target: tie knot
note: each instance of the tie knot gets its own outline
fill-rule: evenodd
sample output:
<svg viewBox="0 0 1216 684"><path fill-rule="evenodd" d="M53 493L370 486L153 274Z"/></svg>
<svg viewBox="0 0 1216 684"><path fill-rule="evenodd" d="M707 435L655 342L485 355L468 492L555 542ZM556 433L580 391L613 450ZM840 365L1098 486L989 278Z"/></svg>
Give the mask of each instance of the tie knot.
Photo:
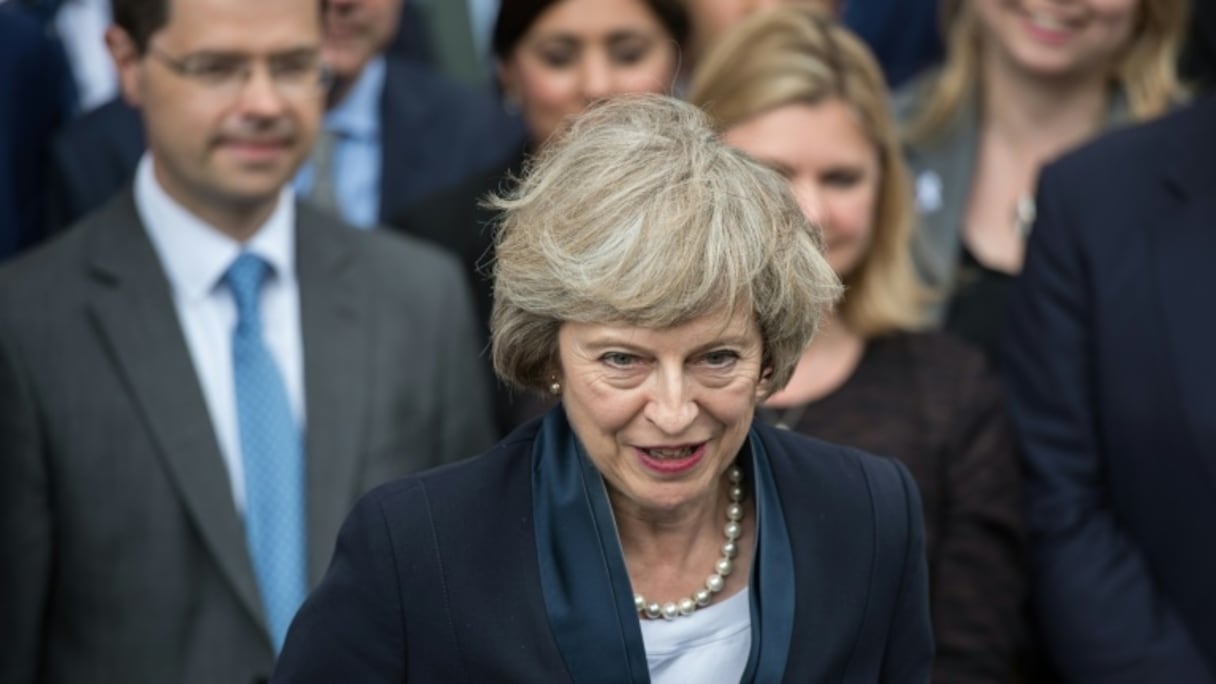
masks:
<svg viewBox="0 0 1216 684"><path fill-rule="evenodd" d="M258 309L258 298L262 284L269 269L268 265L261 257L245 251L232 262L224 276L224 280L232 293L237 305L241 320L248 320L251 316L256 317Z"/></svg>

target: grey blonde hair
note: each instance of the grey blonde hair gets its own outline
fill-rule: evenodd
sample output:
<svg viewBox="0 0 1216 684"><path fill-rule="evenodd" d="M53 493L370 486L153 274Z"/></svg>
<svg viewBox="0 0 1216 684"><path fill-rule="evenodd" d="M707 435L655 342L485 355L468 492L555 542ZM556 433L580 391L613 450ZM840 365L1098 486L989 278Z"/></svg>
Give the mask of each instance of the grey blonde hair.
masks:
<svg viewBox="0 0 1216 684"><path fill-rule="evenodd" d="M783 388L818 326L823 312L838 296L841 285L822 256L821 234L806 222L783 178L721 143L704 113L690 104L659 95L627 95L595 105L577 119L565 133L545 147L513 191L487 200L501 215L494 268L495 298L491 320L493 364L499 376L516 386L544 391L557 369L557 334L562 322L598 322L664 329L716 312L751 310L762 334L767 391Z"/></svg>
<svg viewBox="0 0 1216 684"><path fill-rule="evenodd" d="M861 40L814 8L784 6L751 16L722 39L706 56L694 74L689 100L707 110L722 131L776 108L793 104L815 105L835 99L851 107L877 154L881 174L873 216L874 234L871 245L858 266L845 277L846 295L838 308L841 318L850 329L865 337L922 326L929 295L918 282L912 261L910 244L915 215L909 173L905 163L898 131L890 112L889 95L879 65Z"/></svg>
<svg viewBox="0 0 1216 684"><path fill-rule="evenodd" d="M1139 13L1131 40L1112 67L1109 77L1111 84L1120 87L1126 95L1132 117L1137 120L1146 120L1162 114L1171 106L1184 100L1188 94L1178 75L1177 62L1186 30L1189 8L1189 0L1140 0ZM946 130L966 103L975 96L980 80L979 67L981 46L981 34L972 0L952 0L941 4L943 33L946 38L947 57L941 69L931 82L924 106L907 125L906 137L915 144L929 142Z"/></svg>

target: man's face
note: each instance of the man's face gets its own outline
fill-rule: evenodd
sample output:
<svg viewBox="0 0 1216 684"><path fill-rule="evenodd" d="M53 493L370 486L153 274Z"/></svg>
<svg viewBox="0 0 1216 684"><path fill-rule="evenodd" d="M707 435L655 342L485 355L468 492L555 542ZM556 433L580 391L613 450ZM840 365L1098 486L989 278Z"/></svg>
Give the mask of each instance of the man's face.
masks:
<svg viewBox="0 0 1216 684"><path fill-rule="evenodd" d="M325 59L340 82L352 81L356 78L368 61L385 50L395 35L400 18L403 0L328 0L325 4ZM446 2L457 0L440 0Z"/></svg>
<svg viewBox="0 0 1216 684"><path fill-rule="evenodd" d="M324 97L320 67L321 30L317 0L171 0L168 23L150 37L146 50L139 55L122 29L112 29L107 36L127 98L142 109L157 180L172 198L203 217L218 212L239 212L274 202L310 149L322 116Z"/></svg>

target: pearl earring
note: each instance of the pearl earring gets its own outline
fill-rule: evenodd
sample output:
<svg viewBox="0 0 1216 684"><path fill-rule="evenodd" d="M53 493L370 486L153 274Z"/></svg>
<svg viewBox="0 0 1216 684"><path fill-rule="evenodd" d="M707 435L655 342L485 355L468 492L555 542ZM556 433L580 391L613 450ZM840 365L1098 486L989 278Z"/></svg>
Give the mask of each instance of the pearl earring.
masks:
<svg viewBox="0 0 1216 684"><path fill-rule="evenodd" d="M561 395L561 384L555 377L549 386L550 392L554 395Z"/></svg>

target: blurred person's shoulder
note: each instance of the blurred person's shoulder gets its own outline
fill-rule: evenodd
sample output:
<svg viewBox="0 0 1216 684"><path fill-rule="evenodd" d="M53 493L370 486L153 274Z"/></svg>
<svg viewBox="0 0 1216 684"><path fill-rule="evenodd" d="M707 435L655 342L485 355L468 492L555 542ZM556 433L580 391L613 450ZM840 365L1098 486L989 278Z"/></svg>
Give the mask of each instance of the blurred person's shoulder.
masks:
<svg viewBox="0 0 1216 684"><path fill-rule="evenodd" d="M907 126L920 115L928 100L940 73L939 68L930 68L891 91L890 100L891 112L896 122L901 126Z"/></svg>
<svg viewBox="0 0 1216 684"><path fill-rule="evenodd" d="M887 334L873 340L870 344L888 349L887 356L903 358L920 374L935 378L943 384L948 384L954 379L959 379L965 376L981 375L990 372L988 360L981 349L951 333L940 330L927 329L898 331Z"/></svg>
<svg viewBox="0 0 1216 684"><path fill-rule="evenodd" d="M1137 185L1176 168L1180 170L1197 162L1209 165L1216 148L1216 96L1208 96L1179 107L1157 118L1140 123L1114 128L1048 164L1044 172L1045 176L1054 177L1101 180L1100 185L1088 184L1096 190L1111 192L1122 184Z"/></svg>
<svg viewBox="0 0 1216 684"><path fill-rule="evenodd" d="M388 125L410 125L409 119L423 123L432 137L448 146L448 155L469 156L481 165L461 168L466 175L506 160L526 136L522 118L509 112L488 90L475 89L451 79L427 67L396 57L387 57L384 110L395 117Z"/></svg>
<svg viewBox="0 0 1216 684"><path fill-rule="evenodd" d="M362 505L375 505L388 513L391 520L393 510L412 509L421 506L438 522L457 525L482 513L493 516L504 511L505 502L512 501L513 507L522 509L531 502L532 448L543 418L537 418L521 426L484 452L470 458L425 470L379 486L364 495Z"/></svg>
<svg viewBox="0 0 1216 684"><path fill-rule="evenodd" d="M1211 192L1216 180L1216 98L1208 97L1144 123L1117 128L1045 165L1040 177L1037 201L1039 218L1033 231L1064 231L1117 263L1137 256L1127 252L1147 235L1175 224L1168 212L1182 196Z"/></svg>
<svg viewBox="0 0 1216 684"><path fill-rule="evenodd" d="M799 433L757 423L756 427L766 448L779 489L790 488L798 501L817 501L842 509L860 508L870 510L881 504L885 506L896 502L877 500L903 491L905 504L909 498L914 500L919 511L919 494L906 466L894 459L876 455L851 447L837 444Z"/></svg>
<svg viewBox="0 0 1216 684"><path fill-rule="evenodd" d="M379 287L390 288L384 292L395 291L413 292L420 288L432 288L437 284L448 284L461 278L459 266L454 254L429 242L379 226L372 229L360 229L348 225L303 203L298 203L297 225L302 220L321 227L327 234L349 246L353 258L358 260L358 269Z"/></svg>
<svg viewBox="0 0 1216 684"><path fill-rule="evenodd" d="M98 253L98 248L107 245L125 246L131 238L143 234L138 225L131 193L127 191L112 200L107 205L78 221L68 230L63 231L0 265L0 309L7 314L33 319L58 317L64 306L72 307L95 292L92 285L98 277L104 282L108 275L103 258Z"/></svg>

